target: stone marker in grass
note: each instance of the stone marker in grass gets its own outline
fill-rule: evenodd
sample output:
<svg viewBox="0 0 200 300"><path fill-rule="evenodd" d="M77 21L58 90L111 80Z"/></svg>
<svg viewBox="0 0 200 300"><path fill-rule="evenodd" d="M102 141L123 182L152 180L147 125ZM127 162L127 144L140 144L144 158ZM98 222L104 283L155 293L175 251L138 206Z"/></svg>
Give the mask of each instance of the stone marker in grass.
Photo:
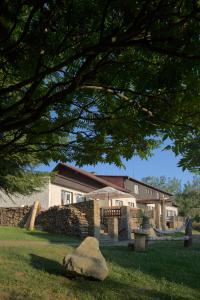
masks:
<svg viewBox="0 0 200 300"><path fill-rule="evenodd" d="M186 237L187 235L188 239L185 239L184 242L184 247L190 247L192 244L192 220L191 218L187 218L186 222L185 235Z"/></svg>
<svg viewBox="0 0 200 300"><path fill-rule="evenodd" d="M108 269L104 258L99 249L99 242L96 238L92 237L86 237L84 240L74 252L66 256L63 260L63 265L66 271L69 273L76 275L80 275L88 277L91 277L98 280L103 280L107 277L108 273Z"/></svg>
<svg viewBox="0 0 200 300"><path fill-rule="evenodd" d="M135 239L134 244L134 250L140 252L146 251L148 242L147 238L148 236L148 231L143 229L135 229L134 232Z"/></svg>

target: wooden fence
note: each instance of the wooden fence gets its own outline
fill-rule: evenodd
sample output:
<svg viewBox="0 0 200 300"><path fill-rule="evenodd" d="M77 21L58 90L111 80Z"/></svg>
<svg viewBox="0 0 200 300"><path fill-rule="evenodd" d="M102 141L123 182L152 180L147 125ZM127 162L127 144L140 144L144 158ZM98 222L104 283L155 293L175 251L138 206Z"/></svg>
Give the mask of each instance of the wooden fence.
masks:
<svg viewBox="0 0 200 300"><path fill-rule="evenodd" d="M101 208L101 217L120 217L121 215L121 207L119 206L115 206L111 207Z"/></svg>

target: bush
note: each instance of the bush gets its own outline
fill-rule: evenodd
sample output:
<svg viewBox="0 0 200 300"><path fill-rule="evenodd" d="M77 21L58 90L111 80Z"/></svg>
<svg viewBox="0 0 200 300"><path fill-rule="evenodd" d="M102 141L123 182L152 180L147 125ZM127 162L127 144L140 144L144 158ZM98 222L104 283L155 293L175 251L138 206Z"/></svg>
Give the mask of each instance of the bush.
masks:
<svg viewBox="0 0 200 300"><path fill-rule="evenodd" d="M195 222L197 221L193 222L193 229L200 231L200 222Z"/></svg>

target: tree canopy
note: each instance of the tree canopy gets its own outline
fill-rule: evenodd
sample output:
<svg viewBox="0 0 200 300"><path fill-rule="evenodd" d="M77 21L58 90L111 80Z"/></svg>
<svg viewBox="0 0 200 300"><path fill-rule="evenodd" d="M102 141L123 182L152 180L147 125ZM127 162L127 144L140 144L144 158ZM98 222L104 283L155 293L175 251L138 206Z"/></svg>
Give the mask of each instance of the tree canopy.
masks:
<svg viewBox="0 0 200 300"><path fill-rule="evenodd" d="M51 160L74 161L79 165L103 162L121 164L121 157L128 159L137 154L143 158L147 157L158 144L169 138L171 142L166 149L172 149L177 155L181 155L179 166L198 172L200 168L200 99L199 95L200 47L200 8L199 1L184 0L150 1L119 0L111 1L64 0L36 1L16 0L10 1L2 0L0 4L0 155L1 165L6 167L0 170L0 176L2 183L5 176L10 176L15 168L14 175L23 174L29 167L39 163L47 163Z"/></svg>
<svg viewBox="0 0 200 300"><path fill-rule="evenodd" d="M167 177L163 176L158 177L154 176L149 176L142 178L142 181L146 183L155 187L157 187L161 189L174 195L181 193L182 189L181 180L178 179L174 177L174 178Z"/></svg>

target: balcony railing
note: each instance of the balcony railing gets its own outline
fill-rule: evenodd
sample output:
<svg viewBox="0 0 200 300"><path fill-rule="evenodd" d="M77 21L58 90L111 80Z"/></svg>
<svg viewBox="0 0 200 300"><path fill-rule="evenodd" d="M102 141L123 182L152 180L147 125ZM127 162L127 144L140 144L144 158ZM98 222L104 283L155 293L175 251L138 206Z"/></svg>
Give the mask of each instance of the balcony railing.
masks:
<svg viewBox="0 0 200 300"><path fill-rule="evenodd" d="M101 216L104 217L120 217L121 215L121 207L117 206L117 207L112 206L114 207L105 208L101 208Z"/></svg>

